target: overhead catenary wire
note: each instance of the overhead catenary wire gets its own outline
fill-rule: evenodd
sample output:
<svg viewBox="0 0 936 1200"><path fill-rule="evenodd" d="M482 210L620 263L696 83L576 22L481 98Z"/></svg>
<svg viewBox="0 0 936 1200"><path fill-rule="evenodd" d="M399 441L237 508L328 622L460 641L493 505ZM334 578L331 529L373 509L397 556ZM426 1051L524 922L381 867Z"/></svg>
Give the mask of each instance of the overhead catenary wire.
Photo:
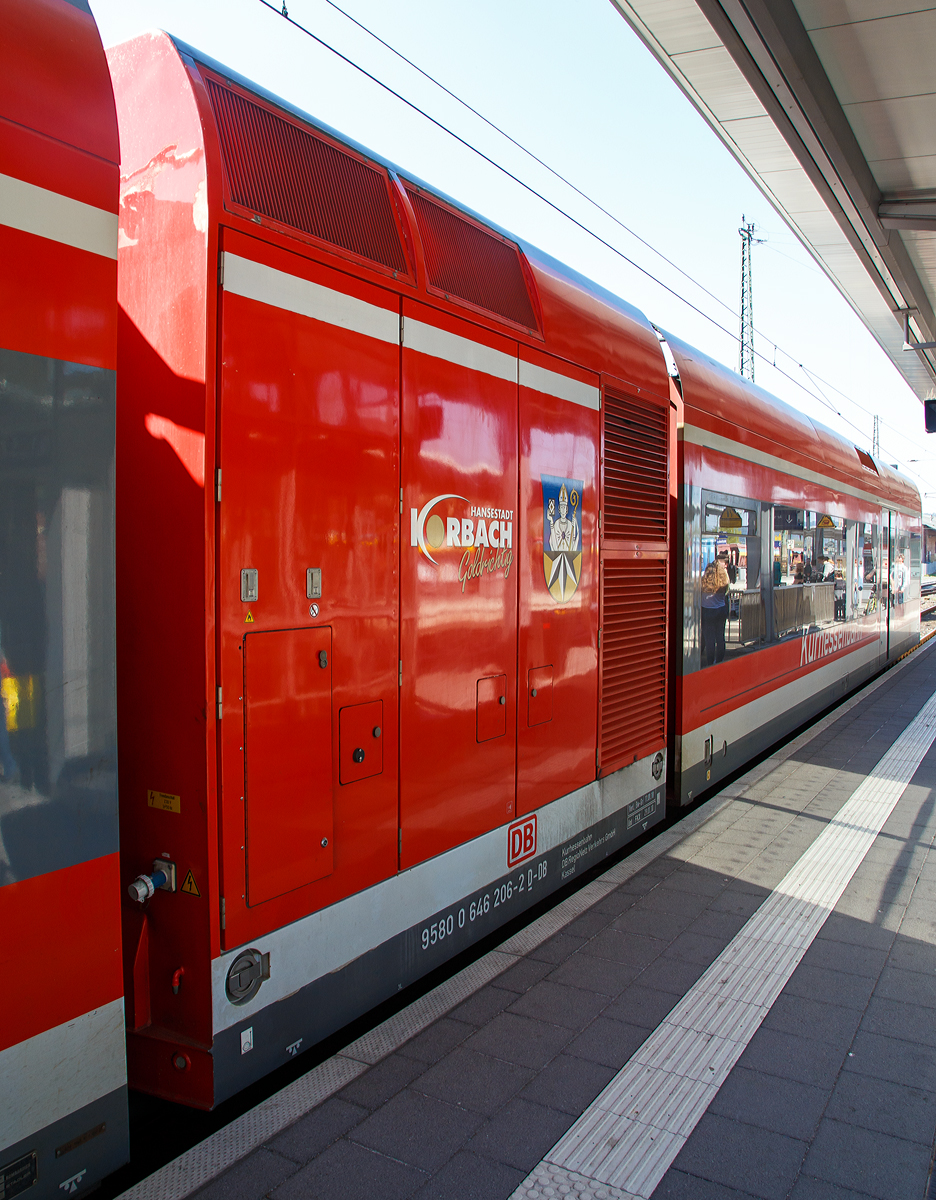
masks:
<svg viewBox="0 0 936 1200"><path fill-rule="evenodd" d="M567 210L434 116L290 15L284 2L280 7L268 0L258 2L302 33L480 158L686 306L734 341L738 340L737 334L625 253ZM694 279L590 197L449 89L331 0L325 0L330 6L517 147L656 254L707 295L734 315L734 309ZM811 389L756 348L754 355L770 365L782 376L812 399L821 403L864 438L866 432L843 414L820 393ZM870 411L840 392L855 407L870 416ZM781 353L804 370L796 358L781 348Z"/></svg>
<svg viewBox="0 0 936 1200"><path fill-rule="evenodd" d="M270 0L258 0L261 5L285 19L290 24L418 114L517 184L613 253L729 336L736 340L736 335L714 318L638 263L558 204L518 176L414 102L409 99L289 15L284 13Z"/></svg>
<svg viewBox="0 0 936 1200"><path fill-rule="evenodd" d="M731 305L702 284L593 197L519 141L442 82L392 45L333 0L324 0L325 3L447 95L583 199L589 204L670 266L702 292L736 317L737 313Z"/></svg>
<svg viewBox="0 0 936 1200"><path fill-rule="evenodd" d="M728 303L709 289L586 192L441 81L382 37L334 0L323 0L327 5L505 139L666 263L706 295L736 317L739 313ZM755 327L756 334L774 346L771 366L777 370L776 356L778 350L813 379L820 380L868 416L874 415L868 409L806 368L759 329ZM820 276L826 276L819 268L806 264L773 246L766 236L756 241L789 260ZM848 419L825 398L828 407L844 420ZM757 356L767 361L766 356L756 351ZM888 425L895 434L902 436L898 430Z"/></svg>

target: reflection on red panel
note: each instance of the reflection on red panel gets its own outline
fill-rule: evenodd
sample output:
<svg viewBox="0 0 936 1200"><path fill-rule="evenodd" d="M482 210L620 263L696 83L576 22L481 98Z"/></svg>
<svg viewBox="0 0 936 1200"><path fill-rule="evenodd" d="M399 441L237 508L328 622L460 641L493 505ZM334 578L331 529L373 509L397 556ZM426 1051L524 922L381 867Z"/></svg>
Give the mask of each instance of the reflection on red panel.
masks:
<svg viewBox="0 0 936 1200"><path fill-rule="evenodd" d="M0 1051L114 1000L122 995L119 910L114 898L120 890L117 853L5 886L0 890L0 966L7 981L15 981L4 999L0 1029Z"/></svg>
<svg viewBox="0 0 936 1200"><path fill-rule="evenodd" d="M405 335L403 358L403 497L405 540L402 549L401 591L403 684L401 694L401 865L409 866L501 824L513 815L516 711L517 402L516 374L512 381L411 348L422 343ZM507 676L503 706L504 734L479 740L482 723L478 680ZM413 320L439 325L460 337L476 339L481 331L466 323L444 318L429 309L404 303L405 330ZM516 344L485 334L485 343L501 352L500 364L516 359Z"/></svg>
<svg viewBox="0 0 936 1200"><path fill-rule="evenodd" d="M3 0L3 36L0 40L0 113L12 121L51 136L111 162L119 161L116 113L105 56L93 15L76 4L53 0Z"/></svg>
<svg viewBox="0 0 936 1200"><path fill-rule="evenodd" d="M116 260L23 232L0 224L0 343L5 348L66 361L113 369L116 357L116 310L114 302L117 276Z"/></svg>
<svg viewBox="0 0 936 1200"><path fill-rule="evenodd" d="M248 904L256 905L332 873L332 822L331 630L326 628L267 631L249 634L244 638L245 764L246 840Z"/></svg>
<svg viewBox="0 0 936 1200"><path fill-rule="evenodd" d="M224 710L222 723L222 847L228 945L235 945L366 887L397 869L397 578L399 349L395 344L278 308L275 276L269 304L225 292L222 297L220 428L223 499L220 511L219 582ZM291 629L299 638L323 623L332 628L328 664L332 687L328 803L334 805L334 831L327 849L334 852L334 872L323 878L317 869L304 880L297 862L293 890L281 895L267 887L259 896L248 879L249 910L243 906L244 860L242 656L246 645L248 681L252 643L260 631ZM382 703L382 772L370 773L373 751L365 747L365 772L350 788L339 783L339 710ZM393 295L244 237L225 243L243 258L252 254L288 277L301 276L384 310L397 306ZM284 704L297 703L304 684L287 673L281 683ZM257 600L242 600L241 571L256 570ZM319 569L322 594L313 600L308 595L308 570ZM295 737L320 745L320 724Z"/></svg>
<svg viewBox="0 0 936 1200"><path fill-rule="evenodd" d="M119 169L118 164L94 157L53 137L44 135L5 119L0 105L0 160L3 164L3 173L48 191L63 195L107 212L116 213L118 205Z"/></svg>
<svg viewBox="0 0 936 1200"><path fill-rule="evenodd" d="M597 451L599 419L598 411L525 387L521 387L521 514L519 570L520 602L519 675L528 685L518 724L517 813L527 812L595 780L597 704ZM548 370L570 376L569 365L525 351L525 357ZM597 378L578 371L573 378L592 384L597 395Z"/></svg>

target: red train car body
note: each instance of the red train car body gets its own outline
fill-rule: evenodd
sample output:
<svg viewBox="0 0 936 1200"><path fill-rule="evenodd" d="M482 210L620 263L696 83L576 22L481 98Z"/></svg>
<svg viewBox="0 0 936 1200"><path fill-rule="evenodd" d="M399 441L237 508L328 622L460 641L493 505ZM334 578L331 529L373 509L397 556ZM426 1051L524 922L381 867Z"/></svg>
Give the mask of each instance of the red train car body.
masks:
<svg viewBox="0 0 936 1200"><path fill-rule="evenodd" d="M3 932L0 959L10 982L0 1010L0 1195L54 1196L90 1187L128 1158L120 928L114 675L114 483L118 149L116 116L106 61L94 19L82 0L1 0L0 25L0 527L0 928Z"/></svg>
<svg viewBox="0 0 936 1200"><path fill-rule="evenodd" d="M152 34L110 52L122 137L118 471L118 639L123 873L130 879L162 857L175 865L177 888L125 913L130 1082L169 1097L207 1108L431 969L663 817L670 456L676 425L659 339L642 316L167 37Z"/></svg>
<svg viewBox="0 0 936 1200"><path fill-rule="evenodd" d="M682 399L679 442L680 532L674 555L674 580L679 614L670 665L675 717L671 735L671 799L684 805L864 681L920 640L921 530L920 496L911 484L878 460L673 338L668 338ZM705 654L703 572L719 553L732 569L723 653Z"/></svg>

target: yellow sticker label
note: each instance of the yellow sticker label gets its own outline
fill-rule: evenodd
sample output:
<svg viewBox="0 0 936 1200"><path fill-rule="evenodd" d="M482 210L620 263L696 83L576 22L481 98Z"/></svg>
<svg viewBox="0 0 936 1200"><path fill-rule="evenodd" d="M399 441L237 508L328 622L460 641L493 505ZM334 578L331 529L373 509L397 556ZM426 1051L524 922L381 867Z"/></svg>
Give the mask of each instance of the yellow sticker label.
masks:
<svg viewBox="0 0 936 1200"><path fill-rule="evenodd" d="M726 507L723 511L720 517L719 526L720 530L731 529L738 529L742 527L743 523L743 519L738 511L730 507Z"/></svg>
<svg viewBox="0 0 936 1200"><path fill-rule="evenodd" d="M181 800L180 796L167 793L156 790L150 789L147 794L147 798L148 806L169 812L180 813L181 809Z"/></svg>
<svg viewBox="0 0 936 1200"><path fill-rule="evenodd" d="M818 522L818 528L835 528L835 523L833 519L827 515L823 515Z"/></svg>
<svg viewBox="0 0 936 1200"><path fill-rule="evenodd" d="M200 898L200 892L197 886L193 873L190 869L187 873L181 887L181 891L195 896Z"/></svg>
<svg viewBox="0 0 936 1200"><path fill-rule="evenodd" d="M254 619L251 612L248 611L245 618L245 623L254 623Z"/></svg>

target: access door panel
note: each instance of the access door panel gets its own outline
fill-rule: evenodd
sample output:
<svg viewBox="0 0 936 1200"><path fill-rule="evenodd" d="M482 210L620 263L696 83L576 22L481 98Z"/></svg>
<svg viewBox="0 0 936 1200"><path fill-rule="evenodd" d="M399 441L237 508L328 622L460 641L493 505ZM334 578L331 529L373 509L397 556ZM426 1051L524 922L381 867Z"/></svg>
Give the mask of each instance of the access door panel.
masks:
<svg viewBox="0 0 936 1200"><path fill-rule="evenodd" d="M407 867L504 823L513 816L515 795L517 575L516 571L517 429L516 344L423 306L404 304L402 475L405 541L401 551L402 663L401 720L401 866Z"/></svg>
<svg viewBox="0 0 936 1200"><path fill-rule="evenodd" d="M248 904L254 905L283 894L331 873L333 860L332 833L331 631L327 629L296 629L248 634L244 639L245 761L246 844Z"/></svg>
<svg viewBox="0 0 936 1200"><path fill-rule="evenodd" d="M239 945L384 879L397 869L398 822L397 789L399 490L399 301L394 295L260 242L224 231L224 282L221 297L220 364L220 480L218 512L220 540L217 562L222 689L220 814L227 945ZM330 674L334 817L332 873L313 870L308 885L280 894L278 884L247 886L244 876L243 654L258 632L323 628L331 628ZM363 760L339 765L339 711L367 704L382 706L380 747L371 731ZM283 704L306 702L288 689L305 684L291 665L282 680ZM312 655L306 663L317 688L323 681ZM261 906L258 895L275 896ZM354 784L341 786L350 771Z"/></svg>
<svg viewBox="0 0 936 1200"><path fill-rule="evenodd" d="M520 370L521 511L519 572L520 602L519 667L526 689L518 724L517 814L531 811L594 780L596 773L597 684L597 480L599 421L598 378L567 363L524 349Z"/></svg>
<svg viewBox="0 0 936 1200"><path fill-rule="evenodd" d="M505 674L478 680L477 687L477 741L482 742L506 736L506 728L507 678Z"/></svg>

